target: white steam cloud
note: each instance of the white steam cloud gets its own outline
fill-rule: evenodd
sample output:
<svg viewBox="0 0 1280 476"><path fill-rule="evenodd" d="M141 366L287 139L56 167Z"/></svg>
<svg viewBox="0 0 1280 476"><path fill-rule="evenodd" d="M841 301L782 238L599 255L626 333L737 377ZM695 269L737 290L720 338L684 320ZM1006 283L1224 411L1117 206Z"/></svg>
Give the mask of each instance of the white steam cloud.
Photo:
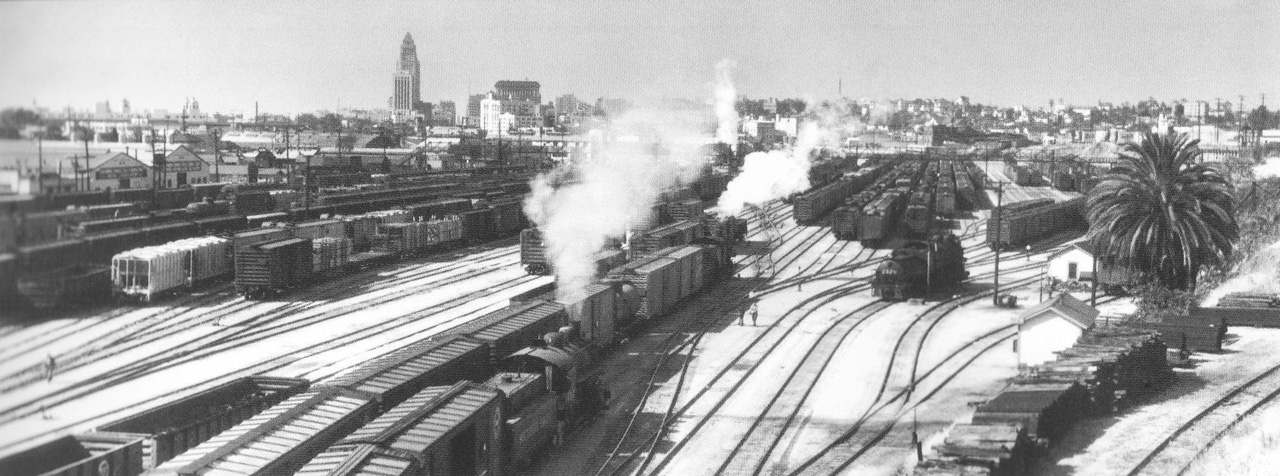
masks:
<svg viewBox="0 0 1280 476"><path fill-rule="evenodd" d="M787 149L752 153L747 155L739 175L730 182L718 202L715 212L723 216L738 215L747 205L756 206L809 189L808 172L812 165L812 154L820 148L839 149L843 136L852 133L861 123L849 115L848 110L823 103L807 113L799 128L798 135L793 146Z"/></svg>
<svg viewBox="0 0 1280 476"><path fill-rule="evenodd" d="M524 205L525 212L541 231L548 255L556 276L558 297L567 302L581 299L595 272L593 256L612 239L622 238L629 230L648 227L655 219L652 207L662 191L694 180L706 164L705 148L712 140L710 132L714 127L707 111L638 108L611 122L606 129L591 131L592 141L586 149L553 172L540 175L531 182L532 190Z"/></svg>
<svg viewBox="0 0 1280 476"><path fill-rule="evenodd" d="M738 64L733 59L723 59L716 66L715 101L715 111L718 122L715 139L719 142L736 146L738 136L739 118L736 109L737 94L733 79L733 72Z"/></svg>

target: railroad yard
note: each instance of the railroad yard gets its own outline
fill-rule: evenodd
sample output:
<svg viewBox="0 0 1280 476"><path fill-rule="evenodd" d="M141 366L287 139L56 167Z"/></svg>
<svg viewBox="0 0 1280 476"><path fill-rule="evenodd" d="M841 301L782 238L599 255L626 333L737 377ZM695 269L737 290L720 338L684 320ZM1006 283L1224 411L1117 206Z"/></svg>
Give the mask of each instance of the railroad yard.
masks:
<svg viewBox="0 0 1280 476"><path fill-rule="evenodd" d="M514 201L495 186L493 203L452 199L442 184L420 188L427 205L389 203L394 211L375 211L351 198L356 215L237 233L220 244L235 255L236 278L173 294L140 278L159 275L143 266L122 286L126 259L159 264L150 252L116 255L113 290L141 289L148 303L90 307L0 327L0 447L5 455L43 452L56 443L83 445L87 456L61 466L125 465L127 474L183 474L203 468L255 468L268 474L326 474L330 465L357 465L384 458L403 468L440 468L447 475L493 470L497 474L961 474L966 467L1008 474L1177 474L1229 430L1242 416L1224 408L1248 408L1243 417L1268 414L1280 370L1280 331L1233 327L1217 336L1221 352L1196 353L1176 371L1169 370L1165 350L1198 338L1201 327L1117 328L1110 321L1134 311L1133 298L1091 293L1045 294L1048 261L1080 240L1081 187L1029 185L1020 166L981 162L889 159L870 162L788 201L774 200L730 218L707 214L706 190L685 191L654 207L651 226L631 241L628 255L616 249L593 256L596 273L580 297L560 295L542 232L510 226ZM1027 364L1019 324L1026 313L1066 300L1094 310L1081 342L1054 348L1050 361ZM285 245L330 254L333 244L344 246L326 279L275 277L296 264ZM396 452L442 421L450 425L412 459ZM227 394L248 377L261 389L229 398ZM363 238L362 252L374 261L348 260L349 249ZM192 424L185 420L203 412L222 416ZM492 412L494 430L477 423Z"/></svg>

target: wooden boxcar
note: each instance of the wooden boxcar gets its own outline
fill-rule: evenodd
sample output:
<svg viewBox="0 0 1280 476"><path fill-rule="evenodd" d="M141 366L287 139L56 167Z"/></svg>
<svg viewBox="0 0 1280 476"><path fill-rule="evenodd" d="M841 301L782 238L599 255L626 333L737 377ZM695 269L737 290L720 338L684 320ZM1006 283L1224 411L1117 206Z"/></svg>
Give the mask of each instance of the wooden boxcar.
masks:
<svg viewBox="0 0 1280 476"><path fill-rule="evenodd" d="M306 380L263 376L251 376L237 379L147 411L98 427L96 431L145 435L142 448L143 466L148 469L155 467L282 401L307 389L309 384Z"/></svg>
<svg viewBox="0 0 1280 476"><path fill-rule="evenodd" d="M293 238L252 245L235 255L235 285L237 293L252 297L256 297L283 292L293 287L307 284L313 271L312 240Z"/></svg>
<svg viewBox="0 0 1280 476"><path fill-rule="evenodd" d="M161 475L194 476L222 472L243 475L263 476L292 474L329 446L377 415L378 405L376 398L366 393L340 388L326 388L297 394L246 420L158 466L148 474Z"/></svg>

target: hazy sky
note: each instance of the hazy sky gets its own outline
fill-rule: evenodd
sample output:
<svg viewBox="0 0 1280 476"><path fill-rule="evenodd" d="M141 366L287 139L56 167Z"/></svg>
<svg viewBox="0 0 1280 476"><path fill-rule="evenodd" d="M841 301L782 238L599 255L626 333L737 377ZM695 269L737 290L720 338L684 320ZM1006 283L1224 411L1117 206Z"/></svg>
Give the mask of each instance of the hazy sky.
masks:
<svg viewBox="0 0 1280 476"><path fill-rule="evenodd" d="M392 90L392 73L404 33L414 36L422 66L422 99L463 101L468 91L484 92L500 79L540 80L545 100L570 92L587 99L599 97L709 97L715 62L723 58L736 59L738 92L753 97L835 97L840 77L847 97L971 97L975 102L1044 105L1053 97L1080 104L1111 101L1231 98L1244 93L1246 107L1256 107L1261 92L1280 104L1280 1L1238 1L922 1L735 2L585 1L281 2L0 2L0 106L92 107L95 101L129 99L136 108L180 109L184 97L196 97L205 110L251 112L256 99L264 111L289 113L344 106L385 107Z"/></svg>

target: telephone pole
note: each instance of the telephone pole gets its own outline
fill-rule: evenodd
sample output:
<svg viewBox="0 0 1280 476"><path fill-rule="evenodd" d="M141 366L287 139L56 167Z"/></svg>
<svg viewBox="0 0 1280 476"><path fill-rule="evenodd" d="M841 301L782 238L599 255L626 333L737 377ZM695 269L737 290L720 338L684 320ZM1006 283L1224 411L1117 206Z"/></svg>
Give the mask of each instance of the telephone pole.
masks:
<svg viewBox="0 0 1280 476"><path fill-rule="evenodd" d="M996 222L995 223L997 240L996 238L994 284L993 305L999 306L999 272L1001 240L1003 236L1001 225L1002 212L1003 181L997 182L998 187L997 194Z"/></svg>
<svg viewBox="0 0 1280 476"><path fill-rule="evenodd" d="M215 164L214 183L221 183L220 172L220 150L219 143L222 132L220 128L216 128L211 132L214 140L215 158Z"/></svg>

